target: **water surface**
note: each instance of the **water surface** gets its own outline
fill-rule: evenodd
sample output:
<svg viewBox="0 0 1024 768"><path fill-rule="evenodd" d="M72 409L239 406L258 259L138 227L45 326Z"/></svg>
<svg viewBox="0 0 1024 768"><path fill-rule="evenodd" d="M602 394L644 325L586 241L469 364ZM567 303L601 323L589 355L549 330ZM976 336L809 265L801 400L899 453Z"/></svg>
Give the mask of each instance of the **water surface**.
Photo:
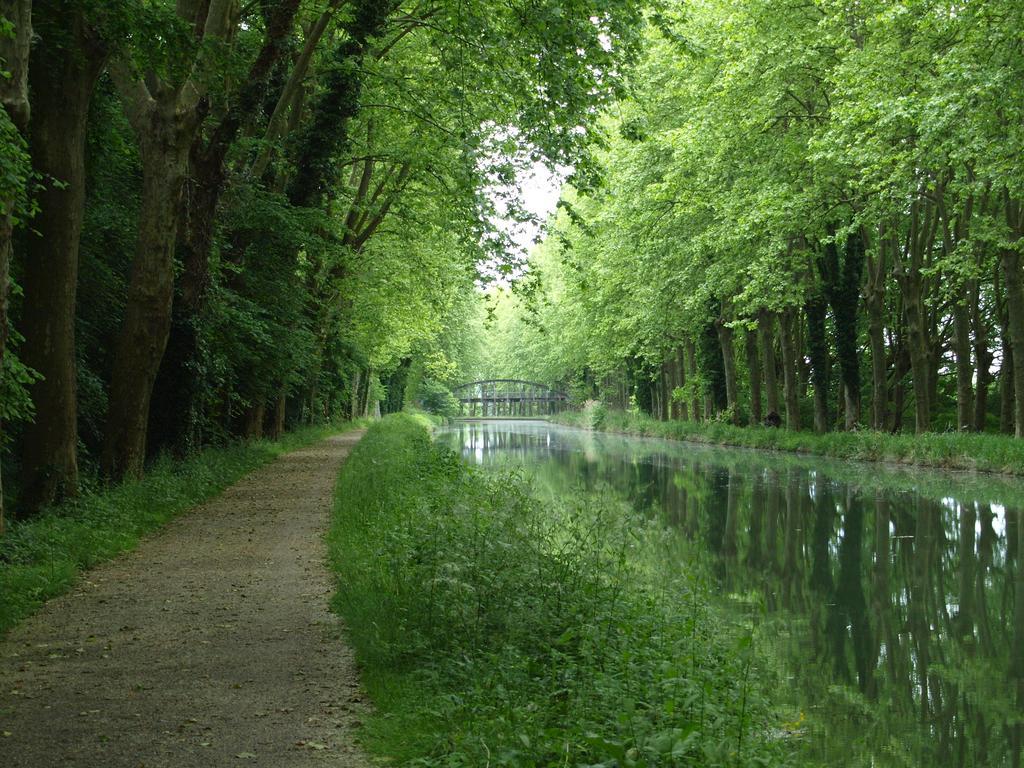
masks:
<svg viewBox="0 0 1024 768"><path fill-rule="evenodd" d="M489 467L524 466L541 493L563 495L585 492L615 493L639 510L659 515L692 544L690 551L710 564L715 593L725 609L756 622L765 659L778 666L780 711L791 713L781 729L798 741L804 765L894 766L1020 766L1024 732L1024 573L1019 560L1024 483L989 476L938 472L593 433L539 422L496 421L462 423L440 432L437 438L474 463Z"/></svg>

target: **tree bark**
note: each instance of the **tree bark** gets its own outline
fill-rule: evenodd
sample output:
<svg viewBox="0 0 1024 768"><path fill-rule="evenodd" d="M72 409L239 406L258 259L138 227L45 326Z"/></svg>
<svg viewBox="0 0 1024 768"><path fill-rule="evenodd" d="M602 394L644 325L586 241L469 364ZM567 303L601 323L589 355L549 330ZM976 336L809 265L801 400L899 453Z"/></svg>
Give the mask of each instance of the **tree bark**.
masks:
<svg viewBox="0 0 1024 768"><path fill-rule="evenodd" d="M1024 274L1022 270L1021 255L1018 247L1024 234L1024 214L1020 201L1012 198L1008 193L1004 193L1005 215L1011 238L1011 246L1002 250L1000 262L1002 267L1005 291L1009 342L1013 357L1014 417L1015 426L1014 433L1017 438L1024 437L1024 367L1021 363L1024 359Z"/></svg>
<svg viewBox="0 0 1024 768"><path fill-rule="evenodd" d="M859 228L847 238L842 266L839 272L836 288L829 297L829 302L833 309L836 327L836 346L841 378L844 409L844 426L847 431L855 429L861 420L860 365L857 322L860 296L859 292L865 257L865 244L862 232Z"/></svg>
<svg viewBox="0 0 1024 768"><path fill-rule="evenodd" d="M952 309L954 330L954 350L956 361L957 393L957 430L970 432L973 428L974 402L972 353L970 333L970 317L968 307L961 301L957 301Z"/></svg>
<svg viewBox="0 0 1024 768"><path fill-rule="evenodd" d="M13 35L0 37L0 63L7 76L0 77L0 103L9 122L3 129L3 141L7 142L5 162L22 165L27 172L29 162L24 143L27 132L30 114L27 80L32 33L31 0L0 0L0 16L13 26ZM12 239L18 200L25 191L22 187L19 174L11 174L14 178L2 183L0 194L0 372L3 368L9 334L8 317L8 300ZM0 473L0 536L4 535L5 523L2 478Z"/></svg>
<svg viewBox="0 0 1024 768"><path fill-rule="evenodd" d="M189 172L179 220L177 240L178 254L183 267L179 286L174 300L168 341L154 387L149 417L148 454L169 447L179 454L202 442L196 401L203 383L194 375L199 349L199 316L204 307L209 280L209 262L214 240L216 216L227 178L226 156L245 124L259 108L265 98L271 73L287 50L286 40L293 27L299 0L286 0L274 5L268 17L264 41L230 109L206 138L197 130L189 152Z"/></svg>
<svg viewBox="0 0 1024 768"><path fill-rule="evenodd" d="M715 324L721 351L725 383L726 401L726 407L730 412L730 421L735 425L739 425L738 393L735 354L733 339L733 329L726 324L724 318L719 318Z"/></svg>
<svg viewBox="0 0 1024 768"><path fill-rule="evenodd" d="M934 242L939 219L934 206L926 196L922 195L923 200L915 200L911 205L911 220L906 251L901 259L897 259L895 273L901 290L907 326L907 342L912 372L915 401L915 431L920 434L931 430L931 349L928 318L924 295L924 278L921 271Z"/></svg>
<svg viewBox="0 0 1024 768"><path fill-rule="evenodd" d="M282 391L278 396L276 400L273 415L273 421L270 433L271 437L276 440L280 439L283 435L285 431L286 416L287 410L287 397L286 393Z"/></svg>
<svg viewBox="0 0 1024 768"><path fill-rule="evenodd" d="M686 356L688 361L687 368L691 379L695 379L697 375L697 368L695 344L692 339L687 339L685 344ZM694 393L691 404L691 410L693 415L693 419L696 423L701 421L700 408L700 399L698 394Z"/></svg>
<svg viewBox="0 0 1024 768"><path fill-rule="evenodd" d="M972 425L975 431L984 432L987 425L988 399L988 390L991 379L992 352L989 347L989 336L988 319L982 309L981 302L981 293L979 281L975 280L972 285L972 292L970 298L974 340L973 345L977 384Z"/></svg>
<svg viewBox="0 0 1024 768"><path fill-rule="evenodd" d="M246 440L259 440L263 435L263 426L265 415L265 402L261 400L251 405L246 409L243 426L243 435Z"/></svg>
<svg viewBox="0 0 1024 768"><path fill-rule="evenodd" d="M868 278L865 294L865 300L868 318L868 335L871 358L872 380L871 427L875 430L884 430L887 422L888 390L884 308L887 271L887 249L892 246L883 229L880 235L877 249L867 252Z"/></svg>
<svg viewBox="0 0 1024 768"><path fill-rule="evenodd" d="M797 309L788 307L780 316L780 335L783 371L783 379L787 428L793 430L799 430L801 426L798 393L798 377L796 356L795 331Z"/></svg>
<svg viewBox="0 0 1024 768"><path fill-rule="evenodd" d="M750 383L751 401L751 412L749 422L752 426L762 424L763 419L761 389L762 378L757 345L757 331L747 328L745 334L745 351Z"/></svg>
<svg viewBox="0 0 1024 768"><path fill-rule="evenodd" d="M777 373L777 365L774 346L774 335L775 316L766 310L762 310L759 314L758 325L758 332L763 363L763 373L768 412L777 414L781 412Z"/></svg>
<svg viewBox="0 0 1024 768"><path fill-rule="evenodd" d="M301 207L313 205L329 183L337 168L332 159L347 146L350 140L347 123L357 114L359 98L362 90L364 71L359 65L367 50L369 41L382 32L390 16L400 4L394 0L357 0L350 9L350 17L344 26L347 33L333 53L333 65L327 74L325 86L315 105L312 121L297 139L294 161L296 171L287 188L287 197L292 204Z"/></svg>
<svg viewBox="0 0 1024 768"><path fill-rule="evenodd" d="M827 306L823 297L817 296L805 302L805 312L807 320L807 337L808 355L811 367L811 379L813 387L814 419L814 429L816 433L823 434L828 431L828 403L830 366L825 327Z"/></svg>
<svg viewBox="0 0 1024 768"><path fill-rule="evenodd" d="M145 457L150 399L169 335L174 288L174 255L180 198L186 175L192 123L179 119L175 102L151 106L145 119L149 132L138 131L143 167L143 184L136 249L132 267L125 315L115 349L103 459L104 472L112 479L141 476Z"/></svg>
<svg viewBox="0 0 1024 768"><path fill-rule="evenodd" d="M42 37L32 53L30 77L33 105L30 137L34 170L47 181L38 194L39 210L27 239L23 287L25 299L23 316L24 362L43 377L29 389L36 411L35 421L25 427L22 448L22 506L28 512L77 493L78 479L77 443L77 381L75 335L75 314L80 240L85 198L85 137L90 101L106 56L79 13L64 23L71 25L70 42L57 31L59 19L47 18Z"/></svg>
<svg viewBox="0 0 1024 768"><path fill-rule="evenodd" d="M203 56L207 49L201 46L191 77L173 88L153 72L142 75L130 71L124 62L116 61L111 70L139 145L143 174L139 229L123 323L115 346L109 405L102 461L103 471L113 479L141 476L144 463L151 396L170 332L174 286L174 253L177 237L181 196L188 168L189 151L203 117L202 97L204 78L211 76ZM208 43L226 36L231 26L233 7L231 0L212 0L195 21L203 41Z"/></svg>

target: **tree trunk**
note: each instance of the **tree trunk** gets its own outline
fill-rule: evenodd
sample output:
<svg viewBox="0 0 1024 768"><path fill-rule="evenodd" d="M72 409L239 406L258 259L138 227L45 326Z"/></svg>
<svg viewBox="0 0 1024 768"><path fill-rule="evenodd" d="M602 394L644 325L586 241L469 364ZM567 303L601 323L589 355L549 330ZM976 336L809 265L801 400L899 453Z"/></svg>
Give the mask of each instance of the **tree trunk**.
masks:
<svg viewBox="0 0 1024 768"><path fill-rule="evenodd" d="M871 425L873 430L884 430L887 420L886 412L888 403L887 362L884 332L883 297L869 294L867 302L868 316L868 332L872 371L872 406Z"/></svg>
<svg viewBox="0 0 1024 768"><path fill-rule="evenodd" d="M868 279L865 294L865 301L868 318L868 336L871 359L872 381L871 426L873 430L884 430L887 422L888 389L884 315L887 268L887 249L890 245L883 230L880 234L877 250L867 254L868 268Z"/></svg>
<svg viewBox="0 0 1024 768"><path fill-rule="evenodd" d="M726 392L726 407L730 412L730 420L735 425L739 425L739 415L735 353L733 341L733 331L721 317L715 324L721 350Z"/></svg>
<svg viewBox="0 0 1024 768"><path fill-rule="evenodd" d="M687 339L685 346L688 363L688 372L692 380L697 378L697 368L695 344L692 339ZM693 420L698 423L701 420L700 409L700 399L698 394L694 393L691 405L691 409L693 416Z"/></svg>
<svg viewBox="0 0 1024 768"><path fill-rule="evenodd" d="M816 433L823 434L828 431L828 419L829 370L830 366L825 327L827 306L823 298L815 297L805 302L805 312L807 319L807 345L811 368L811 378L813 386L814 418L814 429Z"/></svg>
<svg viewBox="0 0 1024 768"><path fill-rule="evenodd" d="M922 193L920 198L911 204L910 225L906 251L895 260L895 272L903 300L903 308L907 326L906 340L909 354L915 399L915 430L918 434L931 430L932 354L928 314L924 294L924 277L921 271L927 264L935 239L939 218L935 205L930 196Z"/></svg>
<svg viewBox="0 0 1024 768"><path fill-rule="evenodd" d="M758 327L758 332L763 363L763 372L768 413L779 414L781 410L778 385L777 368L774 345L774 329L775 319L774 315L763 309L759 314Z"/></svg>
<svg viewBox="0 0 1024 768"><path fill-rule="evenodd" d="M751 401L751 411L749 421L750 425L758 425L762 423L763 419L761 391L762 378L757 345L757 334L755 330L748 328L745 333L745 351L750 383Z"/></svg>
<svg viewBox="0 0 1024 768"><path fill-rule="evenodd" d="M279 440L284 433L285 429L286 409L287 401L285 392L280 392L274 403L274 407L268 420L268 424L264 431L267 437L274 440Z"/></svg>
<svg viewBox="0 0 1024 768"><path fill-rule="evenodd" d="M1024 359L1024 273L1022 273L1021 255L1017 247L1024 234L1024 217L1020 202L1011 198L1007 194L1005 198L1006 220L1011 232L1011 246L1002 250L1001 263L1004 278L1009 337L1015 364L1013 368L1015 438L1024 437L1024 364L1021 364Z"/></svg>
<svg viewBox="0 0 1024 768"><path fill-rule="evenodd" d="M789 308L780 315L780 335L783 370L783 381L786 411L786 425L788 429L797 430L801 429L799 406L797 360L795 337L796 315L798 311L794 308Z"/></svg>
<svg viewBox="0 0 1024 768"><path fill-rule="evenodd" d="M251 405L246 409L243 427L243 435L246 440L255 440L260 439L263 435L263 426L265 415L265 402L262 400Z"/></svg>
<svg viewBox="0 0 1024 768"><path fill-rule="evenodd" d="M12 238L18 201L25 192L23 181L28 175L29 160L24 143L30 116L27 79L32 32L31 0L0 0L0 16L12 25L12 34L0 36L0 60L7 76L0 78L0 103L5 113L0 119L10 120L2 129L0 136L6 144L4 160L10 179L0 183L0 371L2 371L9 333L8 320L8 299ZM0 475L0 536L4 535L5 521L2 481Z"/></svg>
<svg viewBox="0 0 1024 768"><path fill-rule="evenodd" d="M32 53L31 72L33 111L30 132L34 170L46 181L38 196L39 211L33 221L27 241L23 286L25 299L22 326L25 339L23 361L43 377L29 389L36 411L35 421L25 427L22 451L22 509L32 511L77 492L78 478L77 448L77 383L75 337L75 316L79 248L85 197L85 135L90 101L105 57L90 38L83 19L78 14L70 21L72 41L53 41L46 33ZM48 29L58 21L48 19Z"/></svg>
<svg viewBox="0 0 1024 768"><path fill-rule="evenodd" d="M206 110L203 98L207 80L214 75L208 61L214 43L227 37L235 21L233 0L212 0L195 8L179 3L177 9L183 21L193 24L200 42L188 78L176 86L163 81L157 71L134 72L126 61L114 60L110 69L139 146L142 168L142 191L137 242L122 327L115 346L108 413L102 461L104 473L115 479L140 476L144 464L151 396L170 333L174 287L174 252L176 244L182 191L188 168L189 151Z"/></svg>
<svg viewBox="0 0 1024 768"><path fill-rule="evenodd" d="M930 346L927 332L926 313L921 293L920 276L916 279L903 281L904 307L907 323L907 342L911 367L912 383L915 400L915 430L918 434L928 432L931 427L930 404Z"/></svg>
<svg viewBox="0 0 1024 768"><path fill-rule="evenodd" d="M145 456L150 399L169 335L174 288L174 255L180 198L187 170L188 149L191 142L191 128L172 111L149 120L151 134L139 133L143 170L143 184L138 237L124 318L115 349L102 469L113 479L141 476ZM161 104L154 110L173 109L173 105Z"/></svg>
<svg viewBox="0 0 1024 768"><path fill-rule="evenodd" d="M1015 400L1014 383L1014 372L1013 349L1009 342L1008 329L1003 335L1003 344L1002 361L1000 371L1000 432L1006 434L1012 434L1014 430L1014 404Z"/></svg>
<svg viewBox="0 0 1024 768"><path fill-rule="evenodd" d="M954 342L954 349L956 361L957 391L957 430L962 431L971 431L973 427L974 403L972 355L970 332L970 318L968 308L963 302L957 301L953 308Z"/></svg>
<svg viewBox="0 0 1024 768"><path fill-rule="evenodd" d="M1001 261L1005 283L1006 300L1008 319L1009 350L1015 363L1012 367L1012 377L1014 396L1014 435L1019 438L1024 436L1024 365L1020 365L1018 361L1024 360L1024 278L1022 278L1020 254L1012 247L1002 250Z"/></svg>
<svg viewBox="0 0 1024 768"><path fill-rule="evenodd" d="M685 354L684 349L681 345L676 351L677 386L680 390L684 390L686 383L686 377ZM684 421L688 421L688 406L685 398L681 398L678 402L678 418Z"/></svg>
<svg viewBox="0 0 1024 768"><path fill-rule="evenodd" d="M847 238L844 260L838 275L838 282L828 298L832 307L836 326L836 346L841 378L844 409L844 426L847 431L855 429L861 420L860 369L857 322L860 296L861 275L864 269L865 255L865 245L862 232L858 229Z"/></svg>
<svg viewBox="0 0 1024 768"><path fill-rule="evenodd" d="M169 445L180 454L203 440L198 430L197 399L204 383L195 374L199 349L198 324L209 282L209 261L214 239L216 214L227 177L225 159L243 126L264 102L271 73L288 48L286 41L293 28L299 0L285 0L274 5L269 14L263 44L230 108L205 141L201 133L197 133L190 148L189 176L179 216L178 253L183 268L179 288L173 303L172 321L167 346L156 381L150 411L149 454Z"/></svg>
<svg viewBox="0 0 1024 768"><path fill-rule="evenodd" d="M974 413L972 424L975 431L984 432L987 425L988 399L988 390L991 377L992 352L989 348L989 338L988 319L982 310L981 301L981 294L979 281L975 280L972 285L972 293L970 299L974 340L973 345L977 384Z"/></svg>

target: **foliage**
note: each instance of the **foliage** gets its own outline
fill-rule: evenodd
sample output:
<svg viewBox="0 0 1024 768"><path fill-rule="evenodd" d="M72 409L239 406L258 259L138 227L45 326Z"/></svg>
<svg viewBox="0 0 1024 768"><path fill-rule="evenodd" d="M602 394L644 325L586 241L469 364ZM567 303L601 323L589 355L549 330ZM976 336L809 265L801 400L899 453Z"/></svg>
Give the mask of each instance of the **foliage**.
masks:
<svg viewBox="0 0 1024 768"><path fill-rule="evenodd" d="M1009 346L1024 345L1024 329L1012 330L1021 311L1019 253L1024 226L1020 217L1021 133L1013 117L1024 110L1024 60L1009 40L1021 23L1020 8L1011 2L973 3L955 11L937 2L843 4L713 0L696 4L668 1L649 13L640 60L629 71L630 92L602 115L593 152L600 182L566 189L544 241L529 257L527 285L498 300L494 358L507 374L567 383L586 397L600 396L625 408L633 396L645 412L663 411L673 389L684 386L676 365L690 343L696 346L695 374L711 411L745 414L760 372L739 355L732 371L722 369L722 354L772 345L780 387L791 386L791 406L799 412L818 402L817 430L870 425L879 430L1012 430L1006 402L1014 402ZM732 379L739 403L727 403L727 379ZM765 326L765 339L742 336ZM780 359L791 341L793 357Z"/></svg>
<svg viewBox="0 0 1024 768"><path fill-rule="evenodd" d="M372 426L343 467L329 542L332 566L339 576L335 605L347 621L377 712L367 727L371 748L403 765L479 766L489 762L523 766L562 764L605 766L782 764L787 746L768 737L769 710L751 667L757 662L748 637L734 637L710 610L698 574L672 575L657 568L665 541L662 530L621 505L586 495L560 508L540 503L518 475L486 476L468 467L453 453L432 444L426 425L400 413Z"/></svg>

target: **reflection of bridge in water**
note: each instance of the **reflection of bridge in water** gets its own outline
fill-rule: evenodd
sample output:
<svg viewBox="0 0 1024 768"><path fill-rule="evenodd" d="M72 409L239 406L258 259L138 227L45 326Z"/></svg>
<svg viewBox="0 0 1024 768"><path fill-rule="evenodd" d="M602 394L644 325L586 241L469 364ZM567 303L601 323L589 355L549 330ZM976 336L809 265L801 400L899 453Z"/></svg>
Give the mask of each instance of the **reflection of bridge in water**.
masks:
<svg viewBox="0 0 1024 768"><path fill-rule="evenodd" d="M569 396L540 383L513 379L494 379L467 383L456 387L452 391L461 404L463 416L484 418L497 417L523 417L549 415L560 412L568 406Z"/></svg>

